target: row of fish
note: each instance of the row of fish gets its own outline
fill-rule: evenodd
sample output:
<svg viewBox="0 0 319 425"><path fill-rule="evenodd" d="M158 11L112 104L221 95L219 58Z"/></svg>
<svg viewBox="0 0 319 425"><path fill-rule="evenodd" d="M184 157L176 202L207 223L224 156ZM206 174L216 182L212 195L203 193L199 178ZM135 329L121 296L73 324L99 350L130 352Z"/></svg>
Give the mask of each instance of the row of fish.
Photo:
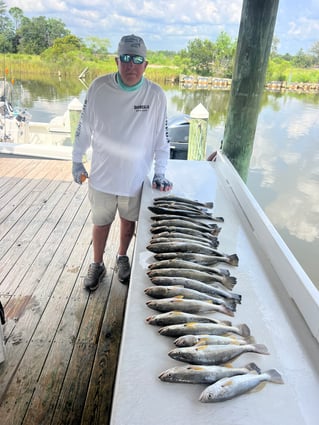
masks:
<svg viewBox="0 0 319 425"><path fill-rule="evenodd" d="M145 318L147 323L159 327L159 335L173 337L175 348L168 352L169 357L188 364L171 368L159 374L159 379L166 382L200 384L208 385L198 398L202 402L214 402L227 400L254 389L262 382L284 383L280 374L275 368L262 372L254 362L241 367L232 367L228 363L245 353L270 354L264 344L256 344L247 324L233 324L228 320L220 320L210 315L217 313L234 318L236 310L242 299L241 295L234 290L237 280L228 270L218 266L222 263L232 266L238 266L239 259L236 254L228 255L218 250L219 243L218 236L221 230L217 223L223 223L225 219L213 215L210 211L213 206L212 202L203 203L185 198L169 195L154 199L153 205L148 208L152 212L151 239L147 249L153 253L155 261L149 265L147 274L152 284L143 291L151 298L145 304L158 313Z"/></svg>

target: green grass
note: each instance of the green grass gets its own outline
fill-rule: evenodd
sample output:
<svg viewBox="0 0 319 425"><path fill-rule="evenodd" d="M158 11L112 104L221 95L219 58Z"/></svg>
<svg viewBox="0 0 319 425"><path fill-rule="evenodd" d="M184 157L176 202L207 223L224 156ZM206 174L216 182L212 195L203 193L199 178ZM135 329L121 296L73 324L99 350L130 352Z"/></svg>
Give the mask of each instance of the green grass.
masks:
<svg viewBox="0 0 319 425"><path fill-rule="evenodd" d="M25 77L37 79L41 76L55 76L60 75L64 77L78 77L81 72L87 67L88 68L87 79L91 80L97 76L102 74L116 71L116 66L114 56L108 56L102 60L91 60L84 61L70 56L69 61L62 58L59 63L59 57L54 63L43 60L40 56L19 54L1 54L0 59L3 71L1 77L4 76L6 68L8 71L7 78L14 79ZM306 82L319 83L319 69L305 69L293 68L289 62L280 60L271 60L269 64L266 77L266 81ZM175 56L164 60L161 56L151 55L149 59L149 65L146 71L146 75L149 79L157 81L175 81L181 73L181 68L175 65L178 62ZM158 60L159 63L154 62Z"/></svg>

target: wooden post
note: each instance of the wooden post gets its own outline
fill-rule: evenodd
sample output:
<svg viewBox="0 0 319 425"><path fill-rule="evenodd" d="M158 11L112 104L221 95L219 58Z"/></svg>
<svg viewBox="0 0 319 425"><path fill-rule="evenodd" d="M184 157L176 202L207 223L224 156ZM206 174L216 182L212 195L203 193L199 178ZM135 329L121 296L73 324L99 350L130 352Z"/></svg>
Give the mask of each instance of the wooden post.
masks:
<svg viewBox="0 0 319 425"><path fill-rule="evenodd" d="M199 104L191 111L190 116L191 120L190 121L189 138L188 147L188 151L187 160L205 160L206 154L207 130L208 120L209 114L205 107L201 104Z"/></svg>
<svg viewBox="0 0 319 425"><path fill-rule="evenodd" d="M70 103L68 106L70 125L70 136L72 144L74 143L75 137L75 133L79 122L83 104L76 98L74 98Z"/></svg>
<svg viewBox="0 0 319 425"><path fill-rule="evenodd" d="M253 148L253 144L257 123L261 97L264 90L265 78L273 36L279 0L243 0L241 20L231 90L228 112L225 127L223 146L223 150L245 182L247 177L248 169Z"/></svg>

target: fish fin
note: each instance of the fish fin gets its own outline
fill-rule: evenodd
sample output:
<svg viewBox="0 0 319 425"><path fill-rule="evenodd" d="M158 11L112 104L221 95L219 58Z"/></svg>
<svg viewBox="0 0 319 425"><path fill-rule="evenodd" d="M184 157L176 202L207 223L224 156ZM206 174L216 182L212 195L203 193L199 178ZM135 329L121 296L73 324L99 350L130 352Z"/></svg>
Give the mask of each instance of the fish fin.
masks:
<svg viewBox="0 0 319 425"><path fill-rule="evenodd" d="M246 394L258 392L262 390L266 385L266 382L260 382L257 386L246 392L248 393Z"/></svg>
<svg viewBox="0 0 319 425"><path fill-rule="evenodd" d="M261 372L261 371L259 367L253 362L252 362L248 364L244 367L251 371L256 371L259 375Z"/></svg>
<svg viewBox="0 0 319 425"><path fill-rule="evenodd" d="M270 369L263 373L267 373L269 375L270 379L271 382L279 384L284 384L283 378L282 377L280 373L275 369Z"/></svg>
<svg viewBox="0 0 319 425"><path fill-rule="evenodd" d="M247 344L245 340L240 338L236 338L238 337L230 334L229 337L230 338L232 339L232 344L237 345L245 345Z"/></svg>
<svg viewBox="0 0 319 425"><path fill-rule="evenodd" d="M238 325L238 327L240 331L240 335L244 337L246 337L250 336L251 332L250 333L250 328L245 324L242 324Z"/></svg>
<svg viewBox="0 0 319 425"><path fill-rule="evenodd" d="M188 365L187 368L188 370L192 370L199 371L204 370L204 367L200 365Z"/></svg>
<svg viewBox="0 0 319 425"><path fill-rule="evenodd" d="M256 340L255 341L255 337L254 337L250 335L251 336L244 337L244 341L245 340L247 344L255 344Z"/></svg>
<svg viewBox="0 0 319 425"><path fill-rule="evenodd" d="M270 354L267 348L264 344L252 344L252 347L254 347L254 350L256 353L268 355Z"/></svg>

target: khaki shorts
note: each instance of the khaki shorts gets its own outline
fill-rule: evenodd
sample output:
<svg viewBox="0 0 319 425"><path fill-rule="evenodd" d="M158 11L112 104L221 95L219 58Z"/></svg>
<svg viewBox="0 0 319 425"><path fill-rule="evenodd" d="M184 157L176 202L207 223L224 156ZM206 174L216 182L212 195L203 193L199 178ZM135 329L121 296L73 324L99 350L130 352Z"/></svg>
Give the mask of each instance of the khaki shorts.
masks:
<svg viewBox="0 0 319 425"><path fill-rule="evenodd" d="M134 197L119 196L98 191L89 186L88 196L91 204L92 220L93 224L100 226L111 224L114 220L117 211L119 212L119 216L129 221L137 221L139 213L142 189L138 195Z"/></svg>

